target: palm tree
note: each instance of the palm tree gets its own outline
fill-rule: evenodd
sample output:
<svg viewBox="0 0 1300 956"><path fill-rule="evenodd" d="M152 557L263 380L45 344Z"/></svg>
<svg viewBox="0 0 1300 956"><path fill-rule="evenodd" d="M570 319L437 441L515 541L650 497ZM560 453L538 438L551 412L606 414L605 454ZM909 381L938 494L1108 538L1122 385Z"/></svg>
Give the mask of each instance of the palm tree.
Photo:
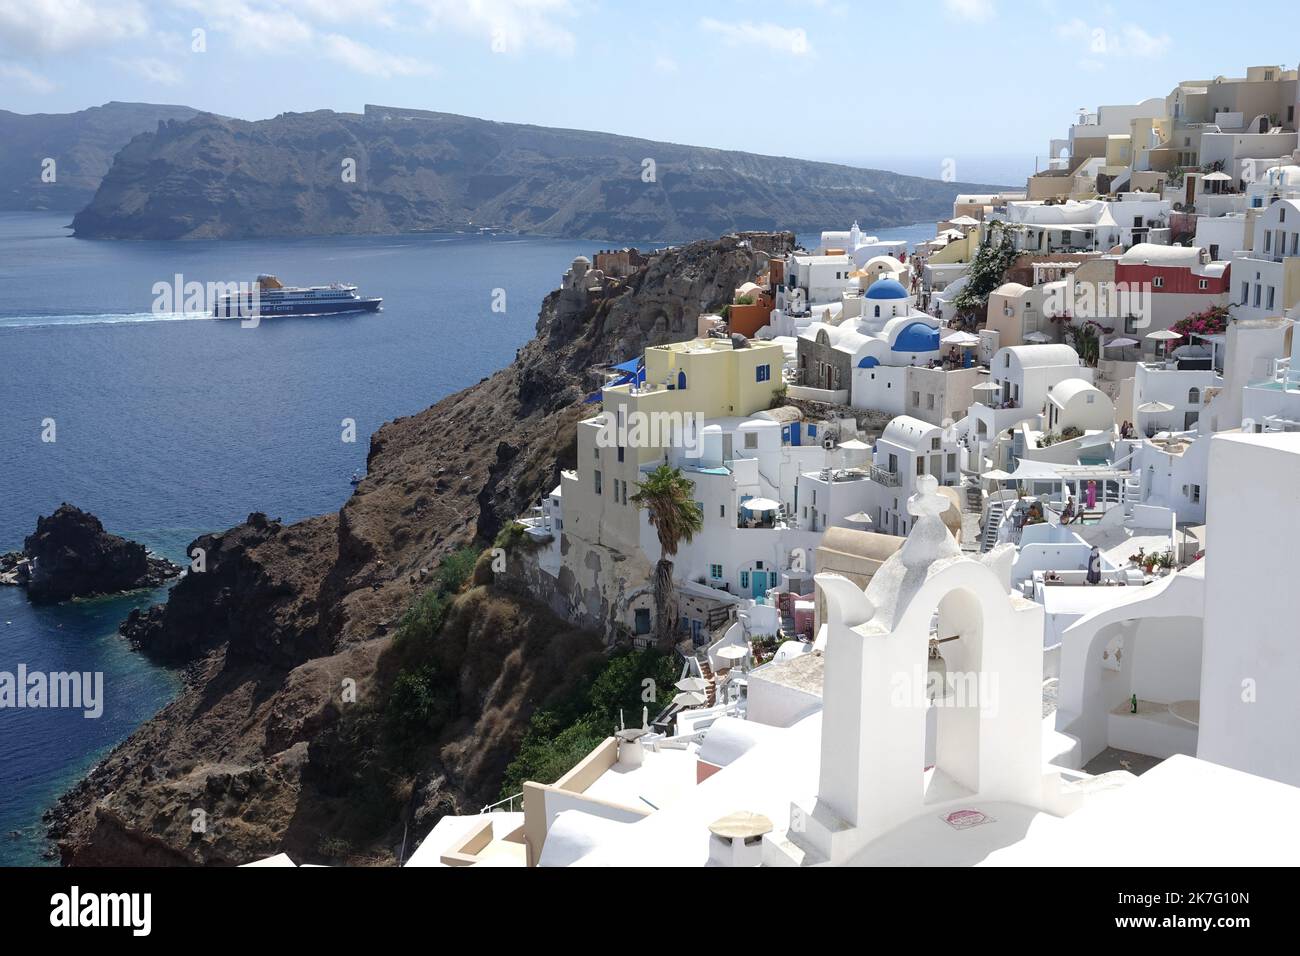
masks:
<svg viewBox="0 0 1300 956"><path fill-rule="evenodd" d="M647 475L645 480L637 484L638 492L629 499L648 513L650 523L657 533L662 553L656 565L654 583L657 639L663 649L671 647L677 619L672 559L682 541L689 542L702 528L702 516L694 501L694 483L684 477L679 469L664 463Z"/></svg>

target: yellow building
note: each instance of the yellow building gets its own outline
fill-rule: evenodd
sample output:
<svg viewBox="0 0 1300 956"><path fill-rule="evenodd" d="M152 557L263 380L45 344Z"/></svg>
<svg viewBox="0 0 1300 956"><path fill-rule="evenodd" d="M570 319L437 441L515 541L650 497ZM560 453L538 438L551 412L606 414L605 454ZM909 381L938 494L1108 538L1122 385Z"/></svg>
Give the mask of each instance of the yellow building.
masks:
<svg viewBox="0 0 1300 956"><path fill-rule="evenodd" d="M737 350L728 339L707 338L646 348L644 383L610 387L602 390L604 413L580 423L577 429L577 469L562 476L566 531L589 542L627 553L638 547L640 518L632 497L636 493L642 465L664 459L667 447L690 447L700 442L700 419L744 417L772 407L775 392L782 387L783 347L777 343L753 341Z"/></svg>

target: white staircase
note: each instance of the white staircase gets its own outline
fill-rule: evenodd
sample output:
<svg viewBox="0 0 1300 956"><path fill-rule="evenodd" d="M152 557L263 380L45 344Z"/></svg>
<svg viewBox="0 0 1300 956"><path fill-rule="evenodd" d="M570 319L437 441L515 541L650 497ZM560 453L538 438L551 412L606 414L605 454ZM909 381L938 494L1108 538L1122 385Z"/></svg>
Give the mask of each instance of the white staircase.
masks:
<svg viewBox="0 0 1300 956"><path fill-rule="evenodd" d="M1005 504L1001 499L990 502L988 516L984 526L981 541L981 552L987 552L997 543L999 530L1004 516Z"/></svg>

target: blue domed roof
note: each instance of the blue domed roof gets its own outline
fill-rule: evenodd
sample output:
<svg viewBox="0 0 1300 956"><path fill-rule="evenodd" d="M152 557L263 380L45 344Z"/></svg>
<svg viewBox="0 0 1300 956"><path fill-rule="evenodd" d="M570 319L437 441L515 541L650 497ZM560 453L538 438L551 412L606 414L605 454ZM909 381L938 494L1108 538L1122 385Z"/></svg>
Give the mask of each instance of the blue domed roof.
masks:
<svg viewBox="0 0 1300 956"><path fill-rule="evenodd" d="M864 296L869 299L904 299L908 297L908 292L900 282L891 278L881 278L870 285Z"/></svg>
<svg viewBox="0 0 1300 956"><path fill-rule="evenodd" d="M900 331L891 347L893 352L903 352L920 353L938 351L940 347L939 329L931 327L922 322L912 322Z"/></svg>

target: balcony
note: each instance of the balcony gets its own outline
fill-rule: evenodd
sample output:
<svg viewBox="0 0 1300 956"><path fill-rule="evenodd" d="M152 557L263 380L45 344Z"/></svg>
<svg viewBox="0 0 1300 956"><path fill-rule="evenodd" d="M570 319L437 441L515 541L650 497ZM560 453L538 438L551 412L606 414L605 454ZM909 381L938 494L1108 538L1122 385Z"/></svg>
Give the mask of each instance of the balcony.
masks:
<svg viewBox="0 0 1300 956"><path fill-rule="evenodd" d="M870 469L870 476L872 480L886 487L900 487L900 479L898 473L889 471L873 465Z"/></svg>

